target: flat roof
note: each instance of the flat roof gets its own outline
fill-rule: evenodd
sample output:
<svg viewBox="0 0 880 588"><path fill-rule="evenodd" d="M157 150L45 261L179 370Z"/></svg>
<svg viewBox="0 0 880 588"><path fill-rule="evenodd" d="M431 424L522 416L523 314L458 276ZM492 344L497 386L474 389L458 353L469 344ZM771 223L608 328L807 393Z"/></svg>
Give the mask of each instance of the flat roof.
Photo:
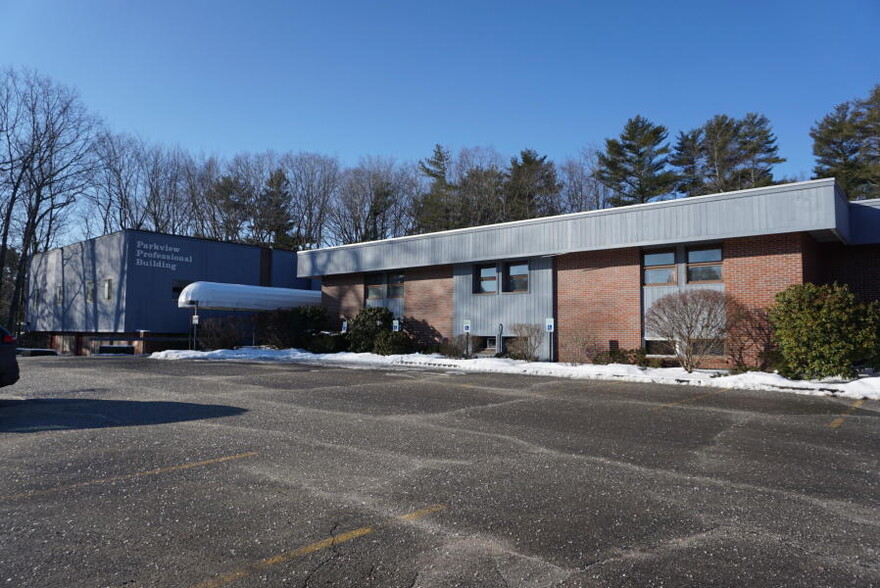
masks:
<svg viewBox="0 0 880 588"><path fill-rule="evenodd" d="M487 225L298 252L298 276L307 277L529 257L616 248L718 240L729 238L793 232L829 232L837 239L848 243L850 236L848 200L834 179L830 178L701 196Z"/></svg>

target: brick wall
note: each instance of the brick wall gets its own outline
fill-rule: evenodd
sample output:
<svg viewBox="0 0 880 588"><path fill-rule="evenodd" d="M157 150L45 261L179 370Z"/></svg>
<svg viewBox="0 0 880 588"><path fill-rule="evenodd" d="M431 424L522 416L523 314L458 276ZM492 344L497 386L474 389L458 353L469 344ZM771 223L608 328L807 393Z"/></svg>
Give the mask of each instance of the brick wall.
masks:
<svg viewBox="0 0 880 588"><path fill-rule="evenodd" d="M322 304L327 310L333 328L339 328L341 324L341 317L351 320L363 308L365 298L363 273L325 276L322 281Z"/></svg>
<svg viewBox="0 0 880 588"><path fill-rule="evenodd" d="M430 345L438 343L445 339L451 338L453 326L453 265L409 269L404 271L405 278L404 295L404 325L407 331L415 335L423 344Z"/></svg>
<svg viewBox="0 0 880 588"><path fill-rule="evenodd" d="M836 282L848 285L852 291L858 295L862 301L880 300L880 244L848 246L837 243L822 243L819 252L822 270L818 282L823 283L829 283Z"/></svg>
<svg viewBox="0 0 880 588"><path fill-rule="evenodd" d="M451 337L453 318L453 272L452 265L405 269L404 300L405 328L417 336L422 343L430 345ZM350 320L365 306L364 273L357 273L324 277L322 283L322 303L328 311L333 327L338 329L341 315Z"/></svg>
<svg viewBox="0 0 880 588"><path fill-rule="evenodd" d="M724 259L723 272L726 292L749 306L767 307L773 304L775 294L792 285L803 283L806 278L814 277L817 273L816 245L809 235L798 233L777 234L725 240L723 248Z"/></svg>
<svg viewBox="0 0 880 588"><path fill-rule="evenodd" d="M581 339L586 338L598 345L599 350L608 350L609 340L617 340L621 349L639 348L641 344L641 256L639 248L622 249L568 254L556 257L556 277L557 337L559 361L576 361Z"/></svg>

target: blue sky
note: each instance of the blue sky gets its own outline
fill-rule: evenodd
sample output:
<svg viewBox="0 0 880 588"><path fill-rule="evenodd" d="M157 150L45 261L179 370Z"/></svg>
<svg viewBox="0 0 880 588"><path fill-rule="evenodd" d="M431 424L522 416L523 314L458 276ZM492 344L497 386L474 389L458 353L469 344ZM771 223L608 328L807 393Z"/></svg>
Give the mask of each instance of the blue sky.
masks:
<svg viewBox="0 0 880 588"><path fill-rule="evenodd" d="M0 0L0 66L29 67L80 90L83 100L116 130L137 133L149 140L221 157L243 151L313 151L338 156L347 164L355 164L360 156L379 155L412 161L428 156L435 142L453 147L490 146L507 156L531 147L557 161L620 133L625 120L639 113L675 132L694 128L718 112L739 117L752 110L769 116L787 162L777 168L777 175L809 177L813 162L808 128L839 102L866 95L880 80L880 0L604 1L600 2L356 1L351 2Z"/></svg>

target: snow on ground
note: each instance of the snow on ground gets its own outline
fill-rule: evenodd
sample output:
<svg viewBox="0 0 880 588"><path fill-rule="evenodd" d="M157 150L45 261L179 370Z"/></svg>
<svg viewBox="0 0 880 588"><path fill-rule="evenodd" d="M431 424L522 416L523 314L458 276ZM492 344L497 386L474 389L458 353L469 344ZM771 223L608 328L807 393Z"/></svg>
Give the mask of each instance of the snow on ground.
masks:
<svg viewBox="0 0 880 588"><path fill-rule="evenodd" d="M576 365L560 363L528 362L502 358L452 359L436 354L415 354L382 356L369 353L351 353L315 354L296 349L278 350L255 348L204 352L171 350L153 353L150 358L168 360L191 359L257 361L342 365L357 367L418 367L476 372L547 376L582 379L596 379L648 383L675 384L739 389L783 391L802 394L821 395L834 394L842 397L880 399L880 377L863 377L854 381L838 380L809 381L789 380L775 373L751 372L735 375L725 375L721 372L708 370L689 373L680 368L641 368L637 366L620 364L600 365Z"/></svg>

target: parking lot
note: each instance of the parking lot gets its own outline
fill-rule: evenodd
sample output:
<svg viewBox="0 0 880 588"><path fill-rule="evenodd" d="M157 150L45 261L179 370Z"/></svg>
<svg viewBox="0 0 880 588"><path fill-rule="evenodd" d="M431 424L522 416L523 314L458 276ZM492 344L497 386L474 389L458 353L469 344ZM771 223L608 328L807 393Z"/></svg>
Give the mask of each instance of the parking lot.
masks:
<svg viewBox="0 0 880 588"><path fill-rule="evenodd" d="M880 586L880 404L777 393L413 370L363 370L299 365L160 361L141 358L21 358L22 381L0 392L0 582L4 586L480 586Z"/></svg>

